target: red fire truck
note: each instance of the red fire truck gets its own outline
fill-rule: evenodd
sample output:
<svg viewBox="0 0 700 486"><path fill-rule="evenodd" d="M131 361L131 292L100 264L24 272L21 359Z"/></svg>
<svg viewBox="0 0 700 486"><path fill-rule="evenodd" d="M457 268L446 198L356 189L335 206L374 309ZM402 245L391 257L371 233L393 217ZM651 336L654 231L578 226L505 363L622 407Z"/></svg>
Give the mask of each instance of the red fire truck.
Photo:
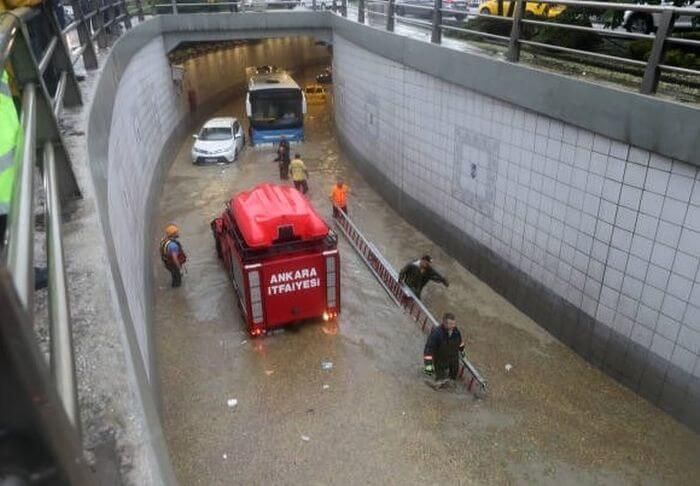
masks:
<svg viewBox="0 0 700 486"><path fill-rule="evenodd" d="M289 324L316 318L334 319L340 313L340 265L336 234L328 226L302 194L293 187L263 184L233 197L222 214L211 223L218 255L227 271L233 284L241 311L251 335L256 336L264 334L269 330Z"/></svg>

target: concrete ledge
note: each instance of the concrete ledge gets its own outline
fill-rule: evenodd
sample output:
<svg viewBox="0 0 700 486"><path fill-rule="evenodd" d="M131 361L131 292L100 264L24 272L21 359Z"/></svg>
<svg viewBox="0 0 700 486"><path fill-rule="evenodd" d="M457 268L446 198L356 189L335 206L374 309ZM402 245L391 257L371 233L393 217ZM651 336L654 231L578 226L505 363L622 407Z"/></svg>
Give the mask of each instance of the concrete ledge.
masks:
<svg viewBox="0 0 700 486"><path fill-rule="evenodd" d="M700 432L700 379L667 362L586 314L453 225L406 194L362 156L339 132L338 138L343 148L351 157L358 169L400 216L424 233L478 277L567 346L591 363L696 431Z"/></svg>

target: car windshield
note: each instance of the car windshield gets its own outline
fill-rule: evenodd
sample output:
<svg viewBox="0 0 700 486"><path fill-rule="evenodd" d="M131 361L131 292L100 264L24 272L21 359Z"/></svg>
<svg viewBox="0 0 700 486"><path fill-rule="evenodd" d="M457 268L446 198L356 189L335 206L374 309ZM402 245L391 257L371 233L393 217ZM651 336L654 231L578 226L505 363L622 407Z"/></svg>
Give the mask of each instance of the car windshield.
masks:
<svg viewBox="0 0 700 486"><path fill-rule="evenodd" d="M232 133L231 128L227 127L204 127L201 131L199 136L199 140L208 141L218 141L227 140L232 138Z"/></svg>

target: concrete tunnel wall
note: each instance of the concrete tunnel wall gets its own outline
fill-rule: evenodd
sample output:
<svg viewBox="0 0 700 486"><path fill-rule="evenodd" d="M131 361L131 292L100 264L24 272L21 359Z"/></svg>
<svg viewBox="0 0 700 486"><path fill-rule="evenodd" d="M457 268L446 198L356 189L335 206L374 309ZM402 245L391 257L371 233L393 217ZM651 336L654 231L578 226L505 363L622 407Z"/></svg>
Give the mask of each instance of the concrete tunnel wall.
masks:
<svg viewBox="0 0 700 486"><path fill-rule="evenodd" d="M562 121L547 115L564 109L560 106L544 106L541 114L482 93L478 82L466 75L462 85L438 79L442 72L427 73L408 67L417 57L406 45L391 59L372 53L375 43L352 42L334 31L334 80L336 123L339 137L363 171L399 213L460 259L470 270L581 355L695 429L700 430L700 185L698 167ZM608 88L599 88L590 118L600 115L595 104L605 103ZM696 111L696 129L700 124L700 111Z"/></svg>
<svg viewBox="0 0 700 486"><path fill-rule="evenodd" d="M216 103L245 86L245 66L273 63L291 70L328 61L328 47L319 45L310 37L277 38L214 53L185 62L186 76L181 87L173 82L163 36L159 35L159 29L145 23L130 32L114 48L107 60L90 115L90 131L88 138L91 161L107 243L111 245L117 295L129 332L133 333L148 384L153 386L152 377L154 367L150 336L152 261L159 256L154 240L162 229L150 227L152 208L157 204L162 176L179 145L179 141L193 130L195 121L215 108ZM192 91L197 101L197 113L190 113L187 94ZM133 44L131 35L146 42ZM182 194L189 199L191 194Z"/></svg>

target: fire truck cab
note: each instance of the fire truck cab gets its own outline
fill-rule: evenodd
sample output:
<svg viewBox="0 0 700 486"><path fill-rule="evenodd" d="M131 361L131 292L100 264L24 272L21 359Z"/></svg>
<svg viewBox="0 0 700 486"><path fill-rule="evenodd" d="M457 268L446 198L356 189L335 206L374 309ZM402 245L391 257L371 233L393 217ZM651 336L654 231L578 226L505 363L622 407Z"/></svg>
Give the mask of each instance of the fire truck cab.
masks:
<svg viewBox="0 0 700 486"><path fill-rule="evenodd" d="M268 184L261 184L232 198L227 204L223 214L211 222L217 253L228 273L237 296L238 303L251 335L257 336L279 327L306 320L321 318L325 320L333 319L340 313L340 266L336 235L302 194L292 187Z"/></svg>

